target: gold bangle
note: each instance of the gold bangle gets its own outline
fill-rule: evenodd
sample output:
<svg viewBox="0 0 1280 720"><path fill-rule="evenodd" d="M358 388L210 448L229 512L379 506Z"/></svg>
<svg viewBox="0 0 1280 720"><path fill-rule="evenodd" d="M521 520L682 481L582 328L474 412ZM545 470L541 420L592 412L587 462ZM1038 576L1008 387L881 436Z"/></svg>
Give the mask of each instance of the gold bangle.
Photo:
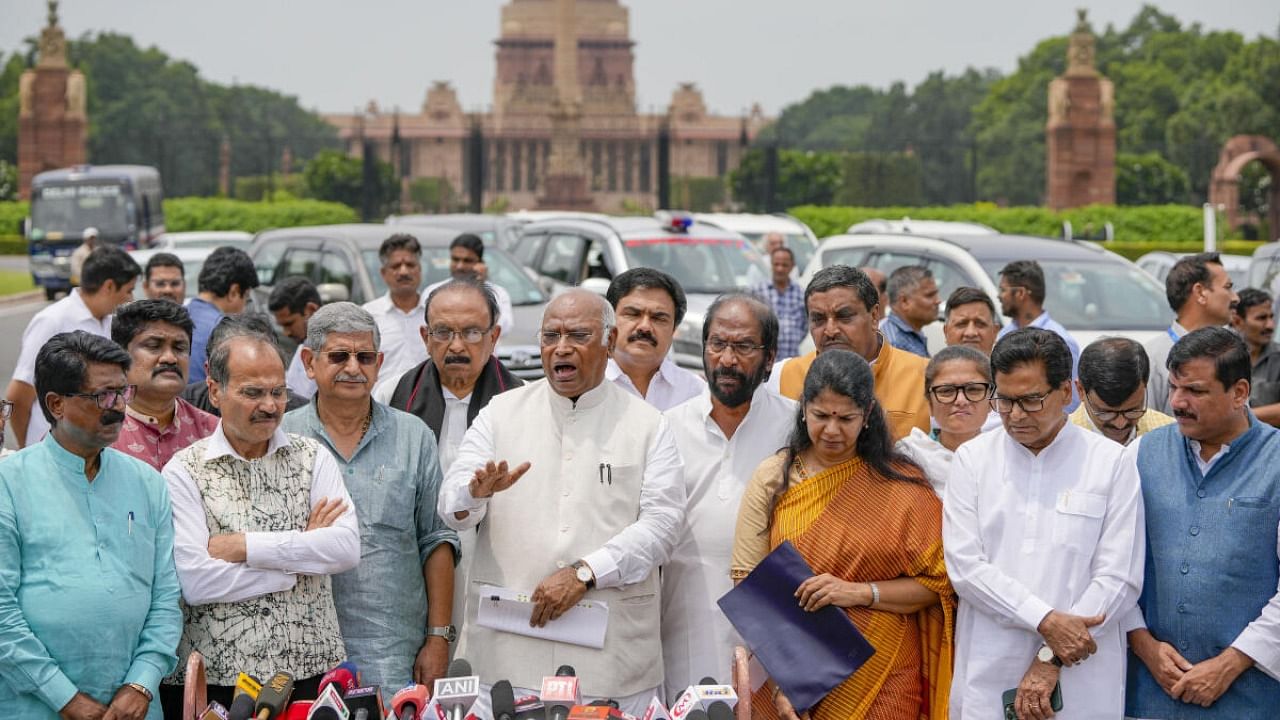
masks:
<svg viewBox="0 0 1280 720"><path fill-rule="evenodd" d="M868 583L872 596L871 601L868 607L872 607L880 602L880 592L876 583Z"/></svg>
<svg viewBox="0 0 1280 720"><path fill-rule="evenodd" d="M138 683L129 682L131 683L125 683L124 687L128 687L136 691L144 696L149 703L153 700L153 695L149 689Z"/></svg>

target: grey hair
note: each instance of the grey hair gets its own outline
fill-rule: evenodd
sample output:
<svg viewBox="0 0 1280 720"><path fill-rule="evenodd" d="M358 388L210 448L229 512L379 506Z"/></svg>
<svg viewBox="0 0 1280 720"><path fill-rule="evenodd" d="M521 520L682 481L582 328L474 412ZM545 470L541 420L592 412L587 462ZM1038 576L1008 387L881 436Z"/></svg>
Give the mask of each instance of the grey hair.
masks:
<svg viewBox="0 0 1280 720"><path fill-rule="evenodd" d="M346 301L327 304L317 310L307 321L307 334L304 345L314 352L321 352L329 334L336 333L344 334L351 333L372 333L375 350L380 349L380 333L376 322L371 314L360 306Z"/></svg>
<svg viewBox="0 0 1280 720"><path fill-rule="evenodd" d="M278 343L269 319L264 314L248 312L237 315L227 316L220 320L211 332L207 350L208 376L224 388L229 380L230 341L239 338L252 338L271 346L280 358L283 366L287 369L289 361Z"/></svg>
<svg viewBox="0 0 1280 720"><path fill-rule="evenodd" d="M577 288L573 288L558 296L544 307L540 325L545 325L547 311L556 300L571 294L591 298L599 303L601 310L602 334L602 345L608 346L609 342L608 336L610 329L616 326L616 314L613 307L606 298L590 291Z"/></svg>
<svg viewBox="0 0 1280 720"><path fill-rule="evenodd" d="M890 305L897 303L902 295L913 291L917 286L933 276L929 269L919 266L904 266L892 271L887 280L886 294Z"/></svg>

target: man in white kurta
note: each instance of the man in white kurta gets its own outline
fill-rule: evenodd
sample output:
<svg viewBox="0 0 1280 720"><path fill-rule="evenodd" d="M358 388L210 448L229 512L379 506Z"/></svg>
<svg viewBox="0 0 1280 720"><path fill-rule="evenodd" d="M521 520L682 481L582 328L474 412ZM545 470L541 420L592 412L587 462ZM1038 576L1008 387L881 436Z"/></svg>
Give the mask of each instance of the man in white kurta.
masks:
<svg viewBox="0 0 1280 720"><path fill-rule="evenodd" d="M949 575L961 600L957 617L955 666L950 701L951 718L986 720L1003 716L1002 693L1018 687L1017 707L1024 718L1035 703L1046 713L1053 684L1061 683L1063 708L1056 718L1123 718L1126 648L1119 620L1141 590L1144 550L1143 513L1135 459L1124 447L1069 423L1064 411L1071 399L1071 355L1065 343L1051 331L1027 327L999 340L991 355L997 394L993 403L1002 416L1004 428L981 435L958 448L944 499L943 541Z"/></svg>
<svg viewBox="0 0 1280 720"><path fill-rule="evenodd" d="M609 348L616 337L612 309L597 294L572 289L547 304L539 334L546 379L496 396L481 410L468 430L440 494L439 512L449 526L460 531L479 526L475 553L471 561L466 615L458 652L490 678L506 678L517 688L536 692L542 678L564 663L576 669L583 697L616 699L622 710L640 716L662 684L658 566L668 560L685 518L685 493L679 455L667 421L654 409L603 378ZM478 604L493 585L529 594L532 626L547 627L581 600L606 602L609 616L602 649L494 630L477 624Z"/></svg>
<svg viewBox="0 0 1280 720"><path fill-rule="evenodd" d="M663 570L662 634L667 702L674 702L681 691L706 676L729 683L732 647L741 641L715 602L732 588L729 569L739 502L743 491L759 464L786 444L788 434L795 422L797 404L761 386L777 352L778 321L771 308L753 296L729 295L717 300L707 312L703 360L710 390L666 412L683 461L688 513L680 543Z"/></svg>

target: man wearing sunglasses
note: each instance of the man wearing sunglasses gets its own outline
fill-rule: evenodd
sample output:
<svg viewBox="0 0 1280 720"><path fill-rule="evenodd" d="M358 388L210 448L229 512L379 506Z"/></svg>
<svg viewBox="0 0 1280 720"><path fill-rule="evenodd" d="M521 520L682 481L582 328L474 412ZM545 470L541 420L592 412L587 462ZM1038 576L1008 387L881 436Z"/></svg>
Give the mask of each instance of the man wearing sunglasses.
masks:
<svg viewBox="0 0 1280 720"><path fill-rule="evenodd" d="M1142 501L1134 452L1069 422L1065 410L1071 398L1072 353L1058 334L1041 328L1023 328L999 339L990 356L995 388L990 404L1001 416L1004 428L981 434L957 448L944 497L943 546L949 575L961 601L957 615L955 667L950 700L952 718L986 718L1002 716L1002 694L1016 687L1015 709L1019 718L1039 720L1055 715L1054 688L1061 684L1061 718L1123 718L1127 646L1120 617L1132 607L1141 588L1145 548Z"/></svg>
<svg viewBox="0 0 1280 720"><path fill-rule="evenodd" d="M109 448L119 434L134 387L128 384L129 355L109 339L82 330L54 335L37 354L35 381L41 412L53 428L44 440L0 463L0 643L5 657L0 664L0 704L6 717L75 720L106 717L160 719L162 709L154 699L161 679L174 669L182 619L173 555L174 533L169 495L162 477L145 463Z"/></svg>
<svg viewBox="0 0 1280 720"><path fill-rule="evenodd" d="M1082 405L1069 415L1072 423L1102 435L1122 445L1127 445L1151 430L1176 422L1173 418L1147 406L1146 387L1150 371L1148 356L1141 344L1128 338L1114 337L1100 339L1087 346L1080 355L1076 387Z"/></svg>
<svg viewBox="0 0 1280 720"><path fill-rule="evenodd" d="M435 513L441 475L433 433L418 419L373 400L370 394L381 365L380 334L374 315L351 302L336 302L317 309L309 320L301 358L317 389L313 402L286 415L283 429L312 439L333 454L355 506L363 540L360 567L332 577L333 592L347 657L361 668L365 684L396 688L414 682L429 686L448 671L449 645L456 635L451 610L458 537ZM396 599L389 603L387 595L369 589L385 589Z"/></svg>

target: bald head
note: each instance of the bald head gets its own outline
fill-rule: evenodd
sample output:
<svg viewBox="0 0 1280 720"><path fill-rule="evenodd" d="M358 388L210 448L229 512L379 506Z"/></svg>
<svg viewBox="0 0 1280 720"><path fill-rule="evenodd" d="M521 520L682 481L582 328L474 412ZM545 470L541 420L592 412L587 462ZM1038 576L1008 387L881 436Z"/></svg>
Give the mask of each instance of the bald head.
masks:
<svg viewBox="0 0 1280 720"><path fill-rule="evenodd" d="M541 359L548 383L557 394L575 400L604 381L605 371L616 333L613 308L603 297L591 292L575 289L557 296L545 307L540 330Z"/></svg>
<svg viewBox="0 0 1280 720"><path fill-rule="evenodd" d="M616 326L616 316L613 308L605 297L593 292L579 288L571 288L552 299L545 307L542 320L545 328L548 319L554 313L562 313L572 308L575 314L582 313L593 314L598 320L598 327L607 340L608 330Z"/></svg>

